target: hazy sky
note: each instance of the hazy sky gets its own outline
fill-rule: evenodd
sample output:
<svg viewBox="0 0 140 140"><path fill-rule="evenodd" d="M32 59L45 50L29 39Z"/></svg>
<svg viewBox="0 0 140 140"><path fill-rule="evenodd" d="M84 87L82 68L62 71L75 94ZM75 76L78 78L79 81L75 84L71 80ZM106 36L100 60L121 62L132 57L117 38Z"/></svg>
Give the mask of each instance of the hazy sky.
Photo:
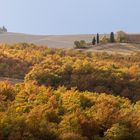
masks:
<svg viewBox="0 0 140 140"><path fill-rule="evenodd" d="M98 32L101 33L105 33L113 31L122 30L129 32L140 32L140 0L0 0L0 26L5 25L10 32L18 32L34 34L77 34L94 33Z"/></svg>

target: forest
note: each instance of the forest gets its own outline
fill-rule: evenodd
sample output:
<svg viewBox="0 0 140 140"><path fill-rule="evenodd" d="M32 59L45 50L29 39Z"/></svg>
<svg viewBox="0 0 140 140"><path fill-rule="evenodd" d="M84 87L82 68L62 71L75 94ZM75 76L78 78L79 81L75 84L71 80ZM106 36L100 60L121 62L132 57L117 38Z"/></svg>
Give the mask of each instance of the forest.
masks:
<svg viewBox="0 0 140 140"><path fill-rule="evenodd" d="M45 46L37 46L33 44L21 43L13 45L1 44L0 47L0 77L7 77L9 78L23 80L23 83L12 84L7 81L0 81L0 140L139 140L140 138L140 60L140 53L138 53L127 55L102 53L86 52L84 50L66 49L52 49Z"/></svg>

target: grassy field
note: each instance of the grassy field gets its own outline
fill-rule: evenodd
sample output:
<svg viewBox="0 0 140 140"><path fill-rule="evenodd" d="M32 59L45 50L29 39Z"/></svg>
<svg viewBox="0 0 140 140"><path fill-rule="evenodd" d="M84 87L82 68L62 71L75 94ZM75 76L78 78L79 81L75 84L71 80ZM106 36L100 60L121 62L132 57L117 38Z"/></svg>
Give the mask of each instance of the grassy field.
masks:
<svg viewBox="0 0 140 140"><path fill-rule="evenodd" d="M140 44L125 43L117 43L113 44L105 44L97 46L94 47L86 51L101 52L106 52L112 54L121 54L128 55L132 53L140 52Z"/></svg>
<svg viewBox="0 0 140 140"><path fill-rule="evenodd" d="M30 35L26 34L12 33L3 33L5 34L0 34L0 42L2 43L6 43L11 44L23 42L29 43L33 43L37 45L49 46L51 48L72 48L73 46L73 42L76 40L86 40L87 42L91 42L94 35L43 35L45 36L41 35Z"/></svg>

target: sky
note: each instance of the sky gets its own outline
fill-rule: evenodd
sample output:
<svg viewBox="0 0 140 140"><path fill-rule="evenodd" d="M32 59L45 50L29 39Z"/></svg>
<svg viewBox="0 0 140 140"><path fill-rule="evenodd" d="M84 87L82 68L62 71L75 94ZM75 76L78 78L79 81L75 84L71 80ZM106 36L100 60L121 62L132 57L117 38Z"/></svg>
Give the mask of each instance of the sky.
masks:
<svg viewBox="0 0 140 140"><path fill-rule="evenodd" d="M112 31L117 32L115 31L122 30L128 32L136 33L140 32L140 0L0 0L0 26L5 26L9 32L13 32L33 34L43 35L68 34L83 34L104 33L108 33Z"/></svg>

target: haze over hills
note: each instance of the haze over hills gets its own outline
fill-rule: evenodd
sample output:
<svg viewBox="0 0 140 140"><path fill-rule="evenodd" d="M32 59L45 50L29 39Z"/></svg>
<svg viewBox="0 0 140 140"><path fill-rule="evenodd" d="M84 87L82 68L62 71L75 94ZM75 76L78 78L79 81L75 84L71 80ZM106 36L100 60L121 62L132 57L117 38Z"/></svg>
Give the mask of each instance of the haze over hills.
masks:
<svg viewBox="0 0 140 140"><path fill-rule="evenodd" d="M47 46L51 48L73 48L74 46L74 41L77 40L84 40L87 42L91 42L94 35L95 34L71 35L34 35L19 33L5 32L0 34L0 43L2 43L13 44L22 42L31 43L35 43L33 44ZM135 52L139 52L140 50L140 44L134 44L117 43L113 44L107 44L95 46L92 48L85 51L89 51L102 52L116 53L129 54Z"/></svg>

